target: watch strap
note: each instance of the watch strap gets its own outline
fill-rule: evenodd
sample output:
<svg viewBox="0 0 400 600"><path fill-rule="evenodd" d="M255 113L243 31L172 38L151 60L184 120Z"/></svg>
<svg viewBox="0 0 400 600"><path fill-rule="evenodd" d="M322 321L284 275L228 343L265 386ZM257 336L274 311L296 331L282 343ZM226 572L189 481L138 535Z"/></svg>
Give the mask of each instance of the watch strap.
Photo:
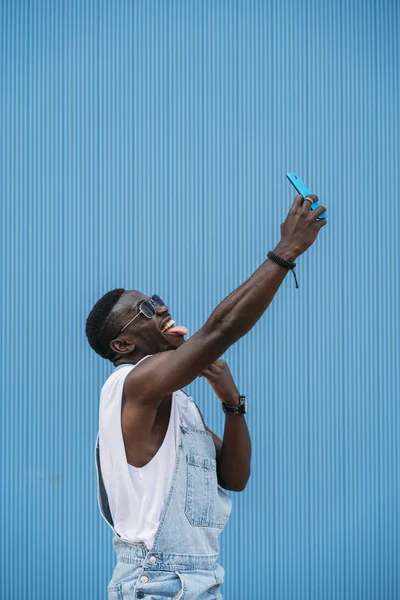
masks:
<svg viewBox="0 0 400 600"><path fill-rule="evenodd" d="M222 407L225 414L233 415L237 415L246 414L246 406L245 402L246 398L244 395L240 395L239 400L239 404L235 405L229 405L222 402Z"/></svg>

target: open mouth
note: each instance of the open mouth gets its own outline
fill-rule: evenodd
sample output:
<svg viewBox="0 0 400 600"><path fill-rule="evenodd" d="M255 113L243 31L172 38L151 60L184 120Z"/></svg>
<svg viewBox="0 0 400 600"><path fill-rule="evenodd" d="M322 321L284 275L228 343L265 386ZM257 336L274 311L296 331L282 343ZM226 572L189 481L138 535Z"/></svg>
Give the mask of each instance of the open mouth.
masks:
<svg viewBox="0 0 400 600"><path fill-rule="evenodd" d="M183 336L187 334L188 333L188 329L186 327L182 326L173 326L175 325L175 321L173 319L169 319L162 323L161 333L169 335Z"/></svg>
<svg viewBox="0 0 400 600"><path fill-rule="evenodd" d="M175 324L175 321L171 319L169 319L165 322L164 322L162 327L161 330L164 333L169 329Z"/></svg>

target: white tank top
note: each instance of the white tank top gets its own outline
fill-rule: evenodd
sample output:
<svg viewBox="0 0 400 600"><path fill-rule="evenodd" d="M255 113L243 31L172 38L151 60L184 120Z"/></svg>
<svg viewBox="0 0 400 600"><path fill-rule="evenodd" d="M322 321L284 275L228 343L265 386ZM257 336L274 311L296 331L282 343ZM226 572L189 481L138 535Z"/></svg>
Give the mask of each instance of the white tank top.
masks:
<svg viewBox="0 0 400 600"><path fill-rule="evenodd" d="M143 467L136 467L128 464L123 440L121 424L121 410L124 381L129 372L142 361L135 365L125 364L117 367L103 385L100 396L99 429L100 464L115 531L125 540L133 542L144 542L148 548L152 547L164 505L171 487L179 436L179 415L184 425L198 429L205 429L194 401L181 390L173 393L172 398L170 419L164 441L154 457Z"/></svg>

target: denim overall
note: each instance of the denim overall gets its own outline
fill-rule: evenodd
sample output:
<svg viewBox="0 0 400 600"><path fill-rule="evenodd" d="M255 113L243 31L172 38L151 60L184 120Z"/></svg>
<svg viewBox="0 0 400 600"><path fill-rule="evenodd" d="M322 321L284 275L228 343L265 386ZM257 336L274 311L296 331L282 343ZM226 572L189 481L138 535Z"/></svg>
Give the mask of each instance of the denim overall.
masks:
<svg viewBox="0 0 400 600"><path fill-rule="evenodd" d="M99 457L99 444L97 438L95 452L98 481L98 501L101 514L114 531L113 544L116 553L117 561L108 589L108 600L132 600L142 598L150 600L222 600L220 587L224 580L225 569L217 561L219 553L219 536L227 522L231 511L231 499L219 488L217 479L215 446L211 434L205 430L185 427L180 417L180 436L171 488L162 512L158 529L151 550L142 542L135 543L124 540L115 531L102 478Z"/></svg>

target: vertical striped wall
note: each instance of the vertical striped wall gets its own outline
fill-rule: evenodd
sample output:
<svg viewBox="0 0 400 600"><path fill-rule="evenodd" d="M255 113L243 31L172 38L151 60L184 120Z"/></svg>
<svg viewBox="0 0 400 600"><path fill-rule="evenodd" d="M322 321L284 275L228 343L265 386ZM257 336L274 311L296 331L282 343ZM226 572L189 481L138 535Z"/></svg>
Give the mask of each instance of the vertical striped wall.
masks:
<svg viewBox="0 0 400 600"><path fill-rule="evenodd" d="M98 513L93 449L97 432L99 392L112 367L89 349L84 332L86 316L99 297L116 286L164 296L175 319L194 333L223 298L252 274L279 240L280 228L295 195L284 173L297 170L328 208L329 221L310 250L297 260L298 291L290 272L260 323L224 355L241 392L248 396L248 422L253 444L252 477L244 493L233 493L233 515L222 537L220 560L227 571L223 591L226 600L394 600L400 597L399 233L400 5L394 0L150 1L0 0L0 234L1 394L0 599L8 600L97 600L104 598L115 562L111 532ZM220 405L207 382L201 378L186 388L201 407L208 426L222 436L224 420Z"/></svg>

